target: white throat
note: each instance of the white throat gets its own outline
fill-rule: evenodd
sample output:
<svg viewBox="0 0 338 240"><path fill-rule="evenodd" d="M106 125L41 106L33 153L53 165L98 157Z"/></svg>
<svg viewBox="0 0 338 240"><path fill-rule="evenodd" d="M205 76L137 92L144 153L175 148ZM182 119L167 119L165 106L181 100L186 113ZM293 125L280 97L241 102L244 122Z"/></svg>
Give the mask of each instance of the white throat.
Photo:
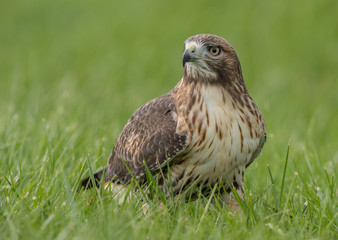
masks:
<svg viewBox="0 0 338 240"><path fill-rule="evenodd" d="M209 68L209 67L205 62L204 60L198 60L194 62L190 62L186 63L186 74L191 77L194 78L198 78L215 79L217 78L217 74Z"/></svg>

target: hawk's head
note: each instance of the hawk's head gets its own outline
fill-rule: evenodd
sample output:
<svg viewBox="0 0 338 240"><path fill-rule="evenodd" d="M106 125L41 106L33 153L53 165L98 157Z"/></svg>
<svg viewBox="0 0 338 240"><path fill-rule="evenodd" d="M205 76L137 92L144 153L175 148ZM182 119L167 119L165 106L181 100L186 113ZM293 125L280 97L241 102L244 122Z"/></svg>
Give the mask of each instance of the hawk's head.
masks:
<svg viewBox="0 0 338 240"><path fill-rule="evenodd" d="M185 42L185 50L183 56L184 75L189 78L199 80L204 80L209 82L218 80L227 81L233 79L235 73L235 79L237 79L239 75L241 78L241 69L239 60L236 53L229 43L224 39L218 36L209 34L200 34L188 38Z"/></svg>

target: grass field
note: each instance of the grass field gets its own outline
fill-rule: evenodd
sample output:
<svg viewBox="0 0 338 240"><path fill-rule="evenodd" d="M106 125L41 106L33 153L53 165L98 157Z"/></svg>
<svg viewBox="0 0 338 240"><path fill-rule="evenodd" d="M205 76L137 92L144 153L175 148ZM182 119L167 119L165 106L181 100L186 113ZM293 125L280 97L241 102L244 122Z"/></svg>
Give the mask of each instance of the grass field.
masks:
<svg viewBox="0 0 338 240"><path fill-rule="evenodd" d="M150 1L91 1L87 0L61 1L15 1L3 0L0 9L0 239L338 239L337 177L338 165L338 1L266 1ZM88 173L88 161L94 170L104 165L119 133L130 116L143 103L167 92L180 80L183 72L181 61L184 39L198 33L212 33L225 37L239 54L247 87L265 117L268 139L262 154L246 171L245 183L246 191L244 213L237 215L209 203L209 198L194 202L170 204L161 208L155 200L148 203L149 210L145 213L142 208L142 196L137 196L129 202L121 205L106 192L92 190L84 192L76 192L77 182Z"/></svg>

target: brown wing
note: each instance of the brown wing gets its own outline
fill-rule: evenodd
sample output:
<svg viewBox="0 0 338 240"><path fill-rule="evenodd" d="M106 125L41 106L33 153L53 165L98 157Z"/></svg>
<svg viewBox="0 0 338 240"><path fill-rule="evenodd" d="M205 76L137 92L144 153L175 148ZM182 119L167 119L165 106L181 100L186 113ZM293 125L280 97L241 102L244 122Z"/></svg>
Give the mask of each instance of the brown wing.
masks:
<svg viewBox="0 0 338 240"><path fill-rule="evenodd" d="M126 164L133 175L137 178L144 176L145 172L144 160L151 171L158 169L164 166L171 160L186 148L189 138L188 133L176 133L177 121L176 107L169 94L167 94L150 101L138 109L129 120L117 140L114 147L112 154L109 158L105 176L105 182L112 180L119 182L126 183L131 180L131 175L125 165Z"/></svg>

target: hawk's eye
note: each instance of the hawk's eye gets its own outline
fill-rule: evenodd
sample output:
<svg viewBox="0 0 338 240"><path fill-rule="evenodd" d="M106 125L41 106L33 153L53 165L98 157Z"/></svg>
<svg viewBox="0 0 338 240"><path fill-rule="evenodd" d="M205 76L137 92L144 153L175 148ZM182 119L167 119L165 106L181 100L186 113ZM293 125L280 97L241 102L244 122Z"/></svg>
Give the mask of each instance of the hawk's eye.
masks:
<svg viewBox="0 0 338 240"><path fill-rule="evenodd" d="M209 52L214 56L215 56L219 55L221 51L220 47L212 46L210 47L209 48Z"/></svg>

